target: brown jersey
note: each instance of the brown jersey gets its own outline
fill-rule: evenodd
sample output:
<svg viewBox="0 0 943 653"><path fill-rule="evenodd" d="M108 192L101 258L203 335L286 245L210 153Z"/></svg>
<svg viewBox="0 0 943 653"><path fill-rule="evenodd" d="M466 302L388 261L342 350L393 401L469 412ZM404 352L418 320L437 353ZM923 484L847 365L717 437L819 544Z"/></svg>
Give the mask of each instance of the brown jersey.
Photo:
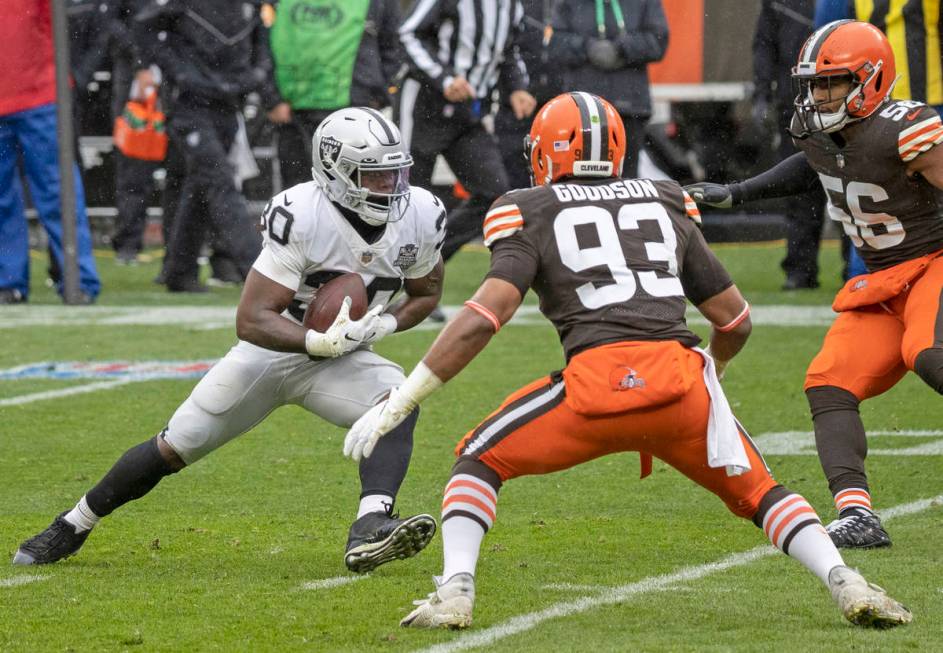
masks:
<svg viewBox="0 0 943 653"><path fill-rule="evenodd" d="M870 272L882 269L943 249L943 200L941 192L920 176L908 176L907 165L912 159L943 141L943 124L934 109L915 101L886 102L868 118L852 124L835 134L817 133L795 142L819 176L828 196L830 218L840 222L860 253Z"/></svg>
<svg viewBox="0 0 943 653"><path fill-rule="evenodd" d="M590 347L617 341L676 340L689 347L701 341L685 323L686 296L697 305L732 285L733 281L707 245L693 218L698 218L696 205L675 181L608 179L555 184L510 192L496 200L484 221L485 244L492 249L491 268L487 276L505 280L516 286L523 296L532 287L540 299L540 310L556 327L567 357Z"/></svg>

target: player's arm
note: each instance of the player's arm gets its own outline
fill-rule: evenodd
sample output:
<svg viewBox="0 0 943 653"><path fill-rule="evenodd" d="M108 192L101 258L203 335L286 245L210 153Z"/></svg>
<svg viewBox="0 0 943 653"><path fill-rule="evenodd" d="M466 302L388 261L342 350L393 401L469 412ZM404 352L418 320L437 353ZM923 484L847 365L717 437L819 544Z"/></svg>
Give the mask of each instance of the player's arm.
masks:
<svg viewBox="0 0 943 653"><path fill-rule="evenodd" d="M419 278L405 280L405 292L408 299L392 311L392 316L396 319L396 332L408 330L423 321L434 309L439 303L441 299L444 277L444 264L440 256L431 272L424 276Z"/></svg>
<svg viewBox="0 0 943 653"><path fill-rule="evenodd" d="M422 360L399 387L392 390L388 398L369 411L356 422L345 438L344 453L356 460L370 455L378 439L401 423L422 401L467 366L487 344L504 323L510 320L522 300L522 295L516 286L502 279L488 278L458 314L447 324Z"/></svg>
<svg viewBox="0 0 943 653"><path fill-rule="evenodd" d="M712 325L709 345L707 351L714 359L719 377L723 376L724 370L731 359L738 354L745 344L752 330L752 325L749 315L749 306L736 286L731 286L697 305L697 309Z"/></svg>
<svg viewBox="0 0 943 653"><path fill-rule="evenodd" d="M927 151L920 154L914 158L908 163L907 170L908 174L912 176L919 174L931 184L939 189L943 189L943 148L937 146L933 146Z"/></svg>
<svg viewBox="0 0 943 653"><path fill-rule="evenodd" d="M288 306L294 297L295 291L267 277L255 269L251 269L246 279L237 311L236 322L237 335L240 339L270 350L286 352L306 352L305 337L307 329L280 315Z"/></svg>
<svg viewBox="0 0 943 653"><path fill-rule="evenodd" d="M683 187L697 203L720 208L730 208L746 202L803 194L819 182L817 174L809 165L804 153L800 152L789 157L770 169L744 181L725 185L706 182L696 183Z"/></svg>

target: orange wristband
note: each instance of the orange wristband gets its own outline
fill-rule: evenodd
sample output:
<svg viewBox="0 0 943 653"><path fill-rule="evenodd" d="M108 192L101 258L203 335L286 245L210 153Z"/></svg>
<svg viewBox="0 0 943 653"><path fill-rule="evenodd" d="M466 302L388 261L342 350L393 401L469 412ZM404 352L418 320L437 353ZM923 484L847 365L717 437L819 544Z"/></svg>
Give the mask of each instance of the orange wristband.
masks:
<svg viewBox="0 0 943 653"><path fill-rule="evenodd" d="M501 327L501 324L496 315L487 308L479 303L472 300L468 300L463 304L486 319L491 323L495 333L499 331Z"/></svg>

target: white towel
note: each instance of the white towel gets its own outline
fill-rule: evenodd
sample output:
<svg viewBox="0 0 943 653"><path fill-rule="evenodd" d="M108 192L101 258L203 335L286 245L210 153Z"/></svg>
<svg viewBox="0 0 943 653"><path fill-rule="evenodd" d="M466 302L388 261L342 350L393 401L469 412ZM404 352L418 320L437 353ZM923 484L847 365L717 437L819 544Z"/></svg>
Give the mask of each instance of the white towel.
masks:
<svg viewBox="0 0 943 653"><path fill-rule="evenodd" d="M260 172L249 142L244 118L241 112L237 112L238 130L227 157L229 162L233 166L235 186L241 190L244 181L258 176Z"/></svg>
<svg viewBox="0 0 943 653"><path fill-rule="evenodd" d="M703 375L710 399L710 407L707 438L708 466L714 468L725 466L728 476L736 476L751 470L748 457L744 448L734 416L718 379L712 357L703 350L696 347L694 349L704 358L705 363Z"/></svg>

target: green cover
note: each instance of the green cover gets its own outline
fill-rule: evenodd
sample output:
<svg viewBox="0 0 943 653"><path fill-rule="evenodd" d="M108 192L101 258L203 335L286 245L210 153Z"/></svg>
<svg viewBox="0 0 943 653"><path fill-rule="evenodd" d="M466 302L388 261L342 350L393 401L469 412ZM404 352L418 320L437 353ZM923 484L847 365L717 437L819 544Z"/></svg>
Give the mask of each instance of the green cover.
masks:
<svg viewBox="0 0 943 653"><path fill-rule="evenodd" d="M274 58L278 88L284 99L295 109L335 109L349 106L353 71L363 31L370 0L280 0L271 34L271 45Z"/></svg>

